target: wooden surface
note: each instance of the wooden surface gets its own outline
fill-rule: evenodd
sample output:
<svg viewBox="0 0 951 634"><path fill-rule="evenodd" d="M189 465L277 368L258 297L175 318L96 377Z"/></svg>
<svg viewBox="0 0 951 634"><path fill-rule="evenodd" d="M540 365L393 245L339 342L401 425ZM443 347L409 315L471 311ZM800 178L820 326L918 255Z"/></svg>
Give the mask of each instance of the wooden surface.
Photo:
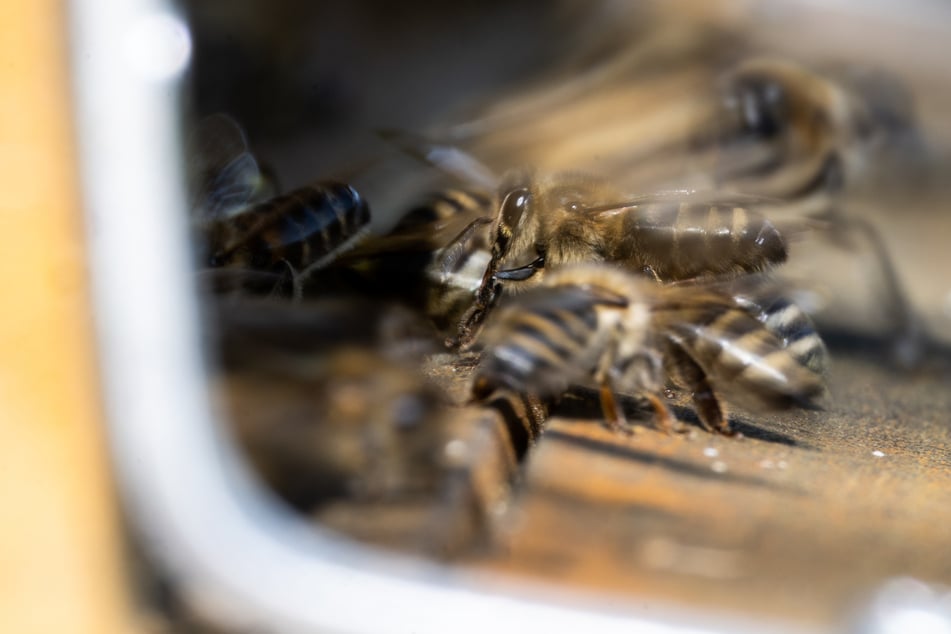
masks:
<svg viewBox="0 0 951 634"><path fill-rule="evenodd" d="M861 350L839 350L831 383L834 399L827 411L782 416L737 418L745 439L722 438L700 431L685 437L644 429L632 437L616 435L590 419L552 419L526 466L504 546L481 564L491 568L626 597L631 603L649 597L697 608L828 624L842 617L887 577L909 574L927 581L951 584L951 527L948 523L951 494L951 371L947 357L932 368L899 375Z"/></svg>
<svg viewBox="0 0 951 634"><path fill-rule="evenodd" d="M488 556L469 558L478 566L585 592L595 589L635 605L647 598L692 608L827 626L841 623L887 578L908 575L937 584L951 585L951 387L951 329L946 297L951 289L946 242L951 226L947 186L938 178L921 181L883 179L854 195L851 209L867 211L880 230L922 330L920 361L909 369L897 363L876 267L861 249L841 248L818 240L797 245L793 263L804 263L801 274L830 298L822 323L833 361L828 376L830 395L825 410L765 415L731 411L735 426L745 438L724 438L697 429L689 435L666 435L649 427L649 412L634 405L629 417L648 423L632 436L615 435L599 423L600 410L591 395L563 399L525 463L506 517L500 519L495 548ZM697 421L682 399L675 410L682 421ZM465 377L454 380L458 396L464 392Z"/></svg>
<svg viewBox="0 0 951 634"><path fill-rule="evenodd" d="M602 594L634 607L655 602L701 612L836 629L888 579L906 575L937 584L951 584L951 413L951 353L939 344L930 344L921 365L913 370L895 368L885 340L832 336L833 365L829 382L831 394L825 410L765 415L731 412L738 439L703 432L683 398L676 398L672 408L691 431L669 435L650 427L650 411L634 400L624 401L635 433L622 435L604 427L596 397L580 391L563 398L515 474L510 459L499 460L508 441L490 410L460 409L454 419L452 437L465 448L466 460L449 473L435 495L383 502L339 499L312 514L315 521L362 540L439 559L463 569L487 570L585 595ZM449 363L442 357L428 372L457 402L466 399L471 363Z"/></svg>
<svg viewBox="0 0 951 634"><path fill-rule="evenodd" d="M120 542L112 488L109 480L95 366L77 183L71 134L63 12L59 2L5 2L0 10L0 73L4 93L0 126L0 163L3 175L3 195L0 199L0 272L4 281L4 315L0 322L0 460L3 467L0 492L0 631L13 633L54 632L98 633L129 630L128 604L121 580Z"/></svg>

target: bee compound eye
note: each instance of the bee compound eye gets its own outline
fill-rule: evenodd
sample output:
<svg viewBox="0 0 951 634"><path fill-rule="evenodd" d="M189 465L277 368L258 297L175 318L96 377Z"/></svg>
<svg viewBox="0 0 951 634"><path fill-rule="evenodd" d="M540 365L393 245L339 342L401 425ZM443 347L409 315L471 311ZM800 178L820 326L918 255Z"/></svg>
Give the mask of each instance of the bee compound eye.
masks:
<svg viewBox="0 0 951 634"><path fill-rule="evenodd" d="M515 227L518 223L527 208L531 203L532 196L529 190L525 188L516 188L509 192L505 197L502 204L501 213L501 219L504 224L509 227Z"/></svg>

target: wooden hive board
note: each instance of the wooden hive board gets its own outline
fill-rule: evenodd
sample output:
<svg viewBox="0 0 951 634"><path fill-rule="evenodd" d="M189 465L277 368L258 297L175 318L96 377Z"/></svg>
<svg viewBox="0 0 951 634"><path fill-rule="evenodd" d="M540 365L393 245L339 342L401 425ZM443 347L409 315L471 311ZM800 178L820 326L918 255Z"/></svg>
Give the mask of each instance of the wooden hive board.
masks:
<svg viewBox="0 0 951 634"><path fill-rule="evenodd" d="M834 399L827 411L742 419L737 426L747 437L738 440L704 433L670 436L647 428L631 437L615 434L591 419L553 418L528 461L503 545L479 563L485 567L629 597L651 597L699 607L819 622L842 617L847 608L866 598L876 585L895 575L912 575L927 581L951 583L951 530L947 522L951 499L951 401L949 365L900 375L857 351L838 356L831 384Z"/></svg>

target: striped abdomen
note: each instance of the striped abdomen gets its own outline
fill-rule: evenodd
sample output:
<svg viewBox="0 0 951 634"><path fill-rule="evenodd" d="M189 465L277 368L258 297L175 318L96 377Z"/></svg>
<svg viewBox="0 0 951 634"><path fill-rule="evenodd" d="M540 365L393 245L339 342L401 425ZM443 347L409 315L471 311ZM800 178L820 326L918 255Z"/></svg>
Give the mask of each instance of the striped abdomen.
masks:
<svg viewBox="0 0 951 634"><path fill-rule="evenodd" d="M744 207L725 203L711 203L692 201L662 201L633 207L625 213L622 223L623 240L612 258L626 263L633 270L647 270L660 281L669 282L709 276L733 275L760 271L785 261L787 252L785 240L777 228L762 214Z"/></svg>
<svg viewBox="0 0 951 634"><path fill-rule="evenodd" d="M780 288L769 277L759 276L752 276L731 282L725 288L735 302L758 320L768 330L781 340L785 349L805 367L819 374L825 374L828 364L828 351L811 318L797 305L781 294Z"/></svg>
<svg viewBox="0 0 951 634"><path fill-rule="evenodd" d="M677 362L678 355L684 355L702 370L705 381L728 401L755 410L786 408L797 405L810 406L825 390L821 375L803 364L777 335L744 309L727 301L710 301L691 306L658 307L655 317L659 329L669 346L667 371L676 384L694 390L692 371L681 372Z"/></svg>
<svg viewBox="0 0 951 634"><path fill-rule="evenodd" d="M330 182L298 189L252 207L237 215L214 223L209 229L212 252L210 265L214 267L235 266L259 270L268 270L289 264L297 273L323 267L358 241L366 232L370 217L369 209L364 199L349 185Z"/></svg>
<svg viewBox="0 0 951 634"><path fill-rule="evenodd" d="M476 375L473 393L476 398L483 399L499 388L545 396L560 394L571 384L591 375L595 362L603 347L603 338L598 329L597 300L580 288L568 286L556 289L548 289L521 296L517 302L499 311L497 318L487 325L483 339L487 346Z"/></svg>
<svg viewBox="0 0 951 634"><path fill-rule="evenodd" d="M786 350L803 366L819 374L824 374L828 367L828 351L810 317L798 306L786 298L780 297L760 307L754 314L765 327L782 341Z"/></svg>

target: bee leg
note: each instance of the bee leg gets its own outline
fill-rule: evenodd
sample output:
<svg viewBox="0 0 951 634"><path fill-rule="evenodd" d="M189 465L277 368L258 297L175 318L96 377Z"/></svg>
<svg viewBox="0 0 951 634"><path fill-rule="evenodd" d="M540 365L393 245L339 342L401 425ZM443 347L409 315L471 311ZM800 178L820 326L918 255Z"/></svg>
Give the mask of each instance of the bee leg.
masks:
<svg viewBox="0 0 951 634"><path fill-rule="evenodd" d="M694 406L698 417L705 430L729 436L735 435L715 393L705 374L699 366L695 366L696 370L689 385Z"/></svg>
<svg viewBox="0 0 951 634"><path fill-rule="evenodd" d="M533 197L530 191L524 188L516 188L507 193L501 203L493 237L490 260L485 271L473 306L463 318L459 331L457 345L464 349L469 347L474 339L477 331L489 309L493 307L500 295L501 285L497 276L501 264L508 252L515 230L521 218L531 206ZM532 269L532 264L527 268Z"/></svg>
<svg viewBox="0 0 951 634"><path fill-rule="evenodd" d="M863 218L850 218L846 220L858 232L865 236L881 269L881 273L885 286L886 301L885 305L891 308L891 317L895 330L893 336L893 355L898 363L906 367L914 366L920 360L922 344L920 325L912 311L910 304L880 233L870 222Z"/></svg>
<svg viewBox="0 0 951 634"><path fill-rule="evenodd" d="M642 272L648 277L658 284L663 283L663 281L651 265L646 265L642 268Z"/></svg>
<svg viewBox="0 0 951 634"><path fill-rule="evenodd" d="M280 260L287 268L291 276L292 292L292 300L296 303L300 303L303 296L303 278L289 261L285 259Z"/></svg>
<svg viewBox="0 0 951 634"><path fill-rule="evenodd" d="M601 380L599 387L600 402L606 426L612 431L630 434L632 433L628 426L626 417L615 397L613 389L608 380Z"/></svg>
<svg viewBox="0 0 951 634"><path fill-rule="evenodd" d="M447 341L448 346L468 350L474 342L487 313L495 304L500 296L501 284L493 279L488 283L486 292L480 292L477 296L474 304L466 311L461 320L456 339Z"/></svg>
<svg viewBox="0 0 951 634"><path fill-rule="evenodd" d="M878 265L883 287L880 291L885 294L882 303L891 313L889 317L893 326L892 341L893 359L903 367L913 367L919 362L922 354L923 336L920 322L915 316L880 231L866 219L833 211L819 218L829 223L830 240L846 248L855 249L855 243L849 239L851 235L863 240L871 255Z"/></svg>
<svg viewBox="0 0 951 634"><path fill-rule="evenodd" d="M662 400L656 394L648 393L644 395L650 404L654 412L654 421L656 426L662 431L668 435L675 431L679 433L687 431L681 427L676 418Z"/></svg>
<svg viewBox="0 0 951 634"><path fill-rule="evenodd" d="M449 337L446 341L446 347L455 348L461 351L467 350L471 347L475 340L479 327L484 319L486 308L477 304L466 311L462 319L455 339Z"/></svg>
<svg viewBox="0 0 951 634"><path fill-rule="evenodd" d="M708 431L715 432L728 436L736 435L723 411L717 398L705 377L702 381L694 386L692 397L698 416L704 428Z"/></svg>
<svg viewBox="0 0 951 634"><path fill-rule="evenodd" d="M450 347L458 347L463 350L468 349L474 340L479 328L489 310L494 306L501 294L501 280L514 281L523 281L531 277L540 269L544 267L544 256L540 256L527 265L515 269L499 270L495 267L491 266L487 269L474 304L465 314L462 320L457 340L449 343Z"/></svg>
<svg viewBox="0 0 951 634"><path fill-rule="evenodd" d="M668 348L667 365L668 375L672 377L675 383L690 391L694 407L701 425L705 430L729 436L735 435L706 374L699 364L695 362L691 356L678 345L672 345Z"/></svg>
<svg viewBox="0 0 951 634"><path fill-rule="evenodd" d="M472 221L463 228L463 230L439 250L439 254L437 262L439 263L438 270L444 273L450 272L456 265L462 253L471 248L471 242L476 231L487 224L491 223L491 218L479 217Z"/></svg>

